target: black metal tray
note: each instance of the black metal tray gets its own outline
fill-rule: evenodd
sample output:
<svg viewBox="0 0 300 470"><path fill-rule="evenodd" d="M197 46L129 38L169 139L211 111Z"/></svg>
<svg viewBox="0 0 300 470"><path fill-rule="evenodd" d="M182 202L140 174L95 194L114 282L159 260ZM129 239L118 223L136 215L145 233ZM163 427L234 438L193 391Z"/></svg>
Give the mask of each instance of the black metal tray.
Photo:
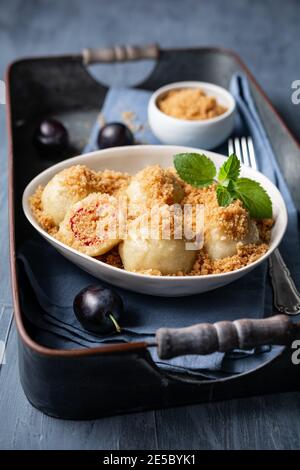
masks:
<svg viewBox="0 0 300 470"><path fill-rule="evenodd" d="M26 239L36 237L34 230L24 217L21 206L21 196L26 185L37 173L56 162L41 160L32 144L32 135L40 118L46 115L56 116L66 122L71 133L72 147L70 157L79 154L107 91L107 87L93 79L86 66L93 62L108 62L146 58L156 59L156 64L150 76L137 87L153 90L171 81L190 80L211 81L227 88L232 74L237 71L243 71L248 75L257 106L283 171L295 198L296 204L300 208L300 189L298 182L300 171L299 144L286 127L246 67L234 53L225 49L211 48L158 50L154 47L142 48L123 48L89 51L77 55L24 59L11 64L7 72L10 181L9 187L11 263L15 316L19 340L19 363L21 383L30 402L45 413L59 418L84 419L133 411L207 401L219 400L295 389L299 387L298 367L291 363L291 350L288 346L276 357L253 371L229 378L210 381L164 372L156 367L152 360L145 343L113 344L92 349L58 350L45 348L36 342L34 326L26 320L23 308L40 313L41 309L25 277L15 261L18 248ZM25 302L20 303L21 295Z"/></svg>

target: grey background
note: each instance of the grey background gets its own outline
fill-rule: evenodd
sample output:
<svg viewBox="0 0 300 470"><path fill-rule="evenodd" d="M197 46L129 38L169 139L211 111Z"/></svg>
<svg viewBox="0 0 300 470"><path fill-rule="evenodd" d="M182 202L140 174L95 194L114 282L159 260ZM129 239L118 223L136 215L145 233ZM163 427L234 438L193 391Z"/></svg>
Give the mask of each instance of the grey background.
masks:
<svg viewBox="0 0 300 470"><path fill-rule="evenodd" d="M297 0L267 0L216 0L207 2L198 0L75 0L71 1L29 0L0 0L0 79L4 79L5 69L8 63L20 57L81 51L83 47L108 46L118 44L143 44L155 41L163 47L217 45L231 48L239 53L296 135L300 139L300 106L291 104L291 82L300 78L299 30L300 4ZM283 449L300 448L300 393L293 393L194 406L108 418L86 422L69 422L52 419L33 409L24 396L18 379L16 330L12 322L10 329L12 307L9 278L8 247L8 233L5 225L0 232L1 263L0 267L0 341L9 333L6 363L0 370L0 449L254 449ZM130 84L140 81L151 69L151 63L125 65L101 66L94 71L104 82ZM7 145L5 123L5 106L0 104L0 212L7 214L7 201L5 184L7 173Z"/></svg>

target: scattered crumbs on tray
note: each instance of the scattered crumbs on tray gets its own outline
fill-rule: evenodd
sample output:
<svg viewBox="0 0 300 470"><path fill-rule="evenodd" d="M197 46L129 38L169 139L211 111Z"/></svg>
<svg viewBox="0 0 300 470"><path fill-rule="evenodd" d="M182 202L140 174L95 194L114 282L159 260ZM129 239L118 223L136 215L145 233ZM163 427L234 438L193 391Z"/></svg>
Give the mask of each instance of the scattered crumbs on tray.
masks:
<svg viewBox="0 0 300 470"><path fill-rule="evenodd" d="M137 119L136 114L132 111L129 110L121 112L121 119L123 123L127 125L130 130L135 134L138 132L143 132L144 128L144 125L138 122Z"/></svg>
<svg viewBox="0 0 300 470"><path fill-rule="evenodd" d="M88 142L88 139L86 138L82 138L84 139L80 139L78 142L79 149L80 148L84 148Z"/></svg>
<svg viewBox="0 0 300 470"><path fill-rule="evenodd" d="M101 129L106 123L106 121L103 113L101 112L100 111L97 117L97 121Z"/></svg>
<svg viewBox="0 0 300 470"><path fill-rule="evenodd" d="M123 119L125 123L131 123L136 120L136 114L132 111L124 111L121 113L122 119Z"/></svg>

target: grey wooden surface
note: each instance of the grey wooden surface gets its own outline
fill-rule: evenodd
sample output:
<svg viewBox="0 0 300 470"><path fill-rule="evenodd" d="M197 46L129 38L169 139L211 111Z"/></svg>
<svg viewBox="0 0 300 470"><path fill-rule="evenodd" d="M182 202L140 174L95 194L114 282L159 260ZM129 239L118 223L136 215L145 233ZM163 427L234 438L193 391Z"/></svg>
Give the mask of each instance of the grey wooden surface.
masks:
<svg viewBox="0 0 300 470"><path fill-rule="evenodd" d="M27 56L80 51L83 47L129 43L145 43L155 41L166 47L217 45L234 48L247 63L295 133L300 137L299 108L291 103L291 81L300 79L299 60L299 23L300 3L296 0L270 0L266 1L218 0L208 2L193 0L115 0L111 2L101 0L45 1L29 0L0 0L0 79L4 79L4 71L9 62L22 56ZM142 413L86 422L72 422L52 419L33 409L24 396L18 377L16 332L13 324L10 331L5 363L0 370L0 449L258 449L300 449L300 393L292 393ZM8 272L8 247L7 224L0 231L1 262L0 267L0 340L3 340L9 326L12 311ZM95 73L108 83L133 83L140 80L151 67L150 63L98 67ZM1 179L0 194L1 214L8 214L5 184L7 169L6 161L7 147L5 132L5 106L0 104L0 171Z"/></svg>

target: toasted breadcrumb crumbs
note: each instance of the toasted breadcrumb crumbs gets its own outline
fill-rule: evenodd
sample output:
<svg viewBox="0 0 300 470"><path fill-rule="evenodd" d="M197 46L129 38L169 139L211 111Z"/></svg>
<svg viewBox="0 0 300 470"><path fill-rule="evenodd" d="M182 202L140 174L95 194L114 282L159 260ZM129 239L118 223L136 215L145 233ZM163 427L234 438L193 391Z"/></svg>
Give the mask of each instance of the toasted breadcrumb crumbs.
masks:
<svg viewBox="0 0 300 470"><path fill-rule="evenodd" d="M267 244L269 244L271 239L271 231L274 224L274 220L272 219L263 219L261 220L257 220L256 223L261 241Z"/></svg>
<svg viewBox="0 0 300 470"><path fill-rule="evenodd" d="M117 268L123 269L123 264L120 256L117 247L114 247L113 249L106 253L95 258L98 259L98 260Z"/></svg>
<svg viewBox="0 0 300 470"><path fill-rule="evenodd" d="M146 270L141 270L137 271L135 270L131 271L131 272L139 274L149 275L154 276L163 276L163 274L158 270L152 269L148 269ZM173 276L180 275L181 274L177 274Z"/></svg>
<svg viewBox="0 0 300 470"><path fill-rule="evenodd" d="M160 167L160 165L153 165L146 168L137 174L137 178L139 181L143 190L149 195L149 206L153 205L153 202L158 203L171 205L180 202L184 196L183 182L176 176L174 172Z"/></svg>
<svg viewBox="0 0 300 470"><path fill-rule="evenodd" d="M130 123L131 123L136 119L136 115L133 111L129 111L123 111L121 114L122 118L125 123L125 124Z"/></svg>
<svg viewBox="0 0 300 470"><path fill-rule="evenodd" d="M97 117L97 121L98 123L100 128L101 128L106 125L106 121L104 116L102 112L100 112Z"/></svg>
<svg viewBox="0 0 300 470"><path fill-rule="evenodd" d="M99 178L96 172L93 171L84 165L74 165L74 166L67 168L63 170L59 173L61 185L66 187L71 195L72 194L81 196L82 198L86 196L89 192L96 190L99 183Z"/></svg>
<svg viewBox="0 0 300 470"><path fill-rule="evenodd" d="M132 111L127 110L129 111L122 111L121 116L122 120L131 131L134 135L135 134L144 130L144 125L138 121L136 114Z"/></svg>
<svg viewBox="0 0 300 470"><path fill-rule="evenodd" d="M249 230L249 224L250 220L248 212L243 206L240 200L235 200L227 207L219 207L212 210L206 215L205 220L208 225L216 225L221 228L225 235L231 240L240 240L244 239L247 235Z"/></svg>
<svg viewBox="0 0 300 470"><path fill-rule="evenodd" d="M254 244L245 245L241 243L237 243L237 254L226 258L215 260L214 261L209 258L205 250L201 249L191 272L189 275L198 275L219 274L239 269L255 261L263 255L268 249L268 245L263 243L258 245Z"/></svg>
<svg viewBox="0 0 300 470"><path fill-rule="evenodd" d="M151 204L166 204L171 205L178 202L182 205L187 204L204 204L205 226L219 225L230 240L242 240L247 234L249 219L249 214L238 199L227 207L219 207L216 196L215 185L198 189L182 181L176 174L173 168L168 170L162 170L158 164L147 168L141 172L142 176L140 181L143 188L149 196ZM273 218L255 221L259 232L261 243L257 244L249 244L237 243L237 253L233 256L212 261L203 248L199 251L191 272L187 273L177 272L174 276L182 275L191 276L214 274L219 274L239 269L257 260L267 251L271 236L271 230L274 223ZM92 175L91 182L95 191L112 195L121 195L128 185L131 177L127 174L110 170L105 170ZM50 217L45 215L42 208L41 197L44 188L40 185L30 199L30 207L36 219L43 229L52 235L56 235L58 228ZM95 258L116 268L124 269L116 246L105 254ZM66 183L76 187L79 192L83 183L82 176L82 166L78 165L74 169L73 173L67 177ZM139 273L157 276L162 275L158 270L149 270L139 271Z"/></svg>
<svg viewBox="0 0 300 470"><path fill-rule="evenodd" d="M226 207L220 207L217 200L216 193L216 185L214 184L208 187L200 188L198 189L186 184L185 189L186 196L182 202L182 204L202 204L205 206L204 211L205 227L218 226L227 237L229 240L241 240L246 237L249 229L249 222L250 220L248 212L243 206L241 200L236 200Z"/></svg>
<svg viewBox="0 0 300 470"><path fill-rule="evenodd" d="M198 88L186 88L182 89L174 89L169 91L158 100L158 106L161 111L170 116L173 117L186 120L200 120L209 119L223 114L227 109L218 103L215 97L206 95L204 91Z"/></svg>
<svg viewBox="0 0 300 470"><path fill-rule="evenodd" d="M92 192L97 192L106 193L110 195L117 195L122 190L126 188L130 179L130 174L118 172L111 170L107 170L96 172L83 165L75 165L65 169L60 172L60 184L66 187L71 194L78 195L83 198Z"/></svg>
<svg viewBox="0 0 300 470"><path fill-rule="evenodd" d="M103 193L107 193L107 194L116 196L125 190L128 185L130 181L131 176L128 174L105 169L107 170L97 173L97 186L96 191Z"/></svg>
<svg viewBox="0 0 300 470"><path fill-rule="evenodd" d="M31 210L35 218L39 224L45 231L51 235L55 235L58 229L58 228L53 219L49 216L44 213L42 207L41 198L44 187L39 185L34 194L29 198L29 202Z"/></svg>

